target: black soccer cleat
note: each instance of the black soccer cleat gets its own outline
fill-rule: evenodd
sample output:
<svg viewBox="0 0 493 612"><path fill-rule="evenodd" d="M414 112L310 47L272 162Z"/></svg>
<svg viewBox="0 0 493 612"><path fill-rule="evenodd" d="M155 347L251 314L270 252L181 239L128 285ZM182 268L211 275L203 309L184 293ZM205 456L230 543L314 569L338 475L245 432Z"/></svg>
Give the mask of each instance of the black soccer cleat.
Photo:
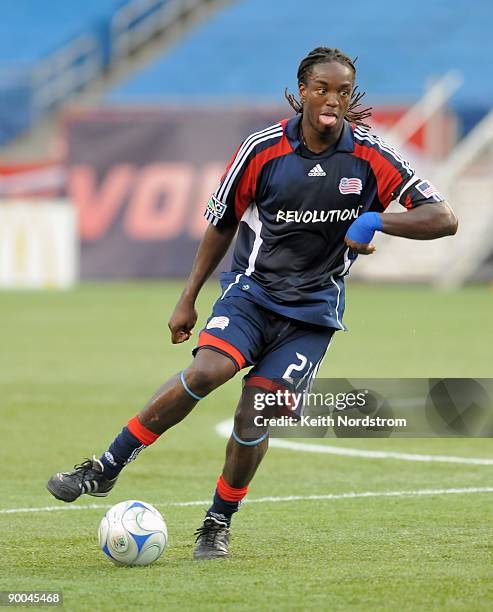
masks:
<svg viewBox="0 0 493 612"><path fill-rule="evenodd" d="M218 520L212 516L207 516L204 521L202 526L195 531L196 539L196 543L193 555L194 560L204 560L220 558L227 558L229 555L229 547L230 531L228 523Z"/></svg>
<svg viewBox="0 0 493 612"><path fill-rule="evenodd" d="M106 478L103 473L103 466L100 461L93 457L93 459L88 459L79 465L75 465L73 472L66 472L58 473L51 477L46 485L49 492L57 499L67 502L73 502L84 493L92 496L103 497L107 496L116 483L117 477L111 480Z"/></svg>

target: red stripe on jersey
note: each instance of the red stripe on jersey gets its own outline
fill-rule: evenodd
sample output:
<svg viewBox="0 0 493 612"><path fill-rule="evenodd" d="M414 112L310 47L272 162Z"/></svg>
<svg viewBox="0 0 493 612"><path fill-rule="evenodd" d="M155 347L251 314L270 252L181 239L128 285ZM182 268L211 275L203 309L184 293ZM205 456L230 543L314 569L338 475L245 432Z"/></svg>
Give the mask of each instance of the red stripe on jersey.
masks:
<svg viewBox="0 0 493 612"><path fill-rule="evenodd" d="M410 195L408 194L405 199L404 206L404 207L408 209L413 209L412 202Z"/></svg>
<svg viewBox="0 0 493 612"><path fill-rule="evenodd" d="M285 155L293 151L292 147L288 140L284 130L288 119L285 119L280 122L283 128L283 135L279 141L259 153L251 159L240 180L236 190L235 199L235 207L236 217L239 222L250 203L255 200L257 181L258 177L264 165L271 160Z"/></svg>
<svg viewBox="0 0 493 612"><path fill-rule="evenodd" d="M354 155L369 162L376 179L379 200L385 209L388 206L392 198L393 191L402 183L402 178L399 172L390 161L389 161L377 150L371 147L362 145L354 142Z"/></svg>

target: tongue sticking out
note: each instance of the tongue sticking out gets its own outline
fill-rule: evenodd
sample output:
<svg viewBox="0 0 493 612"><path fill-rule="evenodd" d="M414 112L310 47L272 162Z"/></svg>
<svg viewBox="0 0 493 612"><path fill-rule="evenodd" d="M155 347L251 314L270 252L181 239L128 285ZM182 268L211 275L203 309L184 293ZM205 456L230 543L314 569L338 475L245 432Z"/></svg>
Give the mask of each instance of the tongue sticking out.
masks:
<svg viewBox="0 0 493 612"><path fill-rule="evenodd" d="M336 122L336 118L335 116L327 115L322 115L324 114L320 115L320 121L323 125L328 127L333 126Z"/></svg>

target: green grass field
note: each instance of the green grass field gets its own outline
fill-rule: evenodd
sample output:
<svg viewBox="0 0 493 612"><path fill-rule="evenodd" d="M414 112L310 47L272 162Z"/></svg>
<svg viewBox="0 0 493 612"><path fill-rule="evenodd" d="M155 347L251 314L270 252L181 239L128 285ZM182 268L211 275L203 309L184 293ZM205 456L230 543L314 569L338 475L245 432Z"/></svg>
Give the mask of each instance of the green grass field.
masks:
<svg viewBox="0 0 493 612"><path fill-rule="evenodd" d="M168 340L167 320L182 283L86 285L68 293L0 293L0 409L1 415L0 590L63 590L67 610L493 610L493 496L492 492L425 493L434 490L493 487L492 465L408 461L318 454L271 448L250 489L249 500L234 519L231 560L199 563L191 561L194 529L200 524L222 465L225 441L218 436L213 426L232 415L240 389L239 377L203 401L191 416L138 458L123 475L108 501L84 496L74 509L50 497L44 483L55 470L67 469L87 455L100 452L164 379L187 364L193 343L173 347ZM492 377L492 290L483 286L445 294L418 287L376 287L349 285L346 322L351 332L337 336L319 374L326 377ZM98 549L97 528L106 506L127 499L142 499L159 507L168 522L170 547L155 565L145 568L117 568ZM490 439L343 440L308 441L344 447L491 459L493 451ZM205 319L217 291L215 283L202 291L199 314ZM333 495L333 499L266 500L262 497ZM383 496L378 493L424 491L424 494ZM337 496L365 491L375 495L350 498Z"/></svg>

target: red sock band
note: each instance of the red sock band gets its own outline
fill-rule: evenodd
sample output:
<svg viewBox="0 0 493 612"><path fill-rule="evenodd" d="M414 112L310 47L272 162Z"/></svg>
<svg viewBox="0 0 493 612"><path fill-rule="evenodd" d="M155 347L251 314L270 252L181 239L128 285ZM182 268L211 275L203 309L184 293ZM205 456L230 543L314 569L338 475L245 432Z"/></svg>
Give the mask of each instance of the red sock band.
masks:
<svg viewBox="0 0 493 612"><path fill-rule="evenodd" d="M141 424L136 415L127 423L127 427L131 434L135 436L140 442L146 446L148 446L154 442L158 439L159 435L151 431Z"/></svg>
<svg viewBox="0 0 493 612"><path fill-rule="evenodd" d="M221 475L217 481L217 491L219 495L224 501L233 502L237 502L242 500L247 494L248 486L240 488L236 488L229 485L226 481L222 475Z"/></svg>

